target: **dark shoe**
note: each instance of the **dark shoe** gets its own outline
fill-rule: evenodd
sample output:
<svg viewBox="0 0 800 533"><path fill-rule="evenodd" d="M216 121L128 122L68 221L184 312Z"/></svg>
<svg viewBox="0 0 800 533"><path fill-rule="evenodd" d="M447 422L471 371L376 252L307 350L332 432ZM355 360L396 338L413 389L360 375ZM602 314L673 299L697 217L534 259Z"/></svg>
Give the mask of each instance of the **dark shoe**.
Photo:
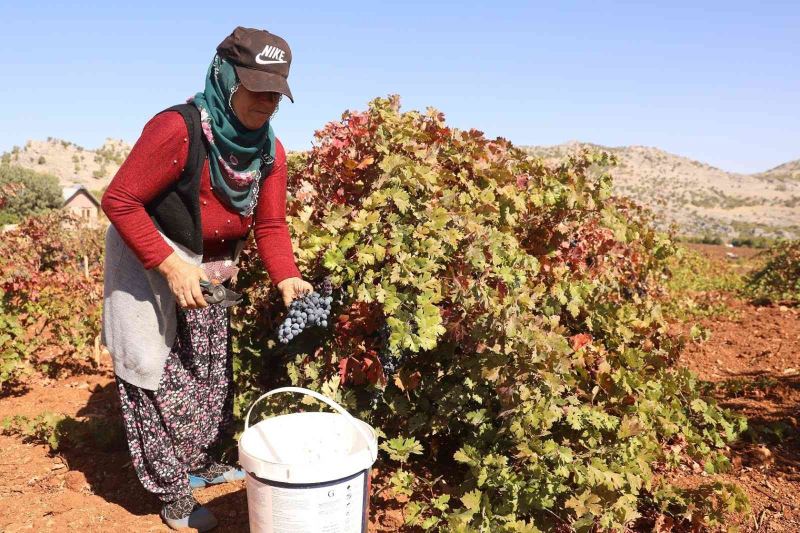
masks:
<svg viewBox="0 0 800 533"><path fill-rule="evenodd" d="M183 528L193 528L202 533L214 529L218 524L217 520L208 508L200 505L193 496L185 496L173 502L170 502L164 505L160 514L165 523L171 528L175 530Z"/></svg>
<svg viewBox="0 0 800 533"><path fill-rule="evenodd" d="M245 479L245 472L241 469L219 463L213 463L211 466L189 474L189 480L191 488L201 488L206 486L241 480Z"/></svg>

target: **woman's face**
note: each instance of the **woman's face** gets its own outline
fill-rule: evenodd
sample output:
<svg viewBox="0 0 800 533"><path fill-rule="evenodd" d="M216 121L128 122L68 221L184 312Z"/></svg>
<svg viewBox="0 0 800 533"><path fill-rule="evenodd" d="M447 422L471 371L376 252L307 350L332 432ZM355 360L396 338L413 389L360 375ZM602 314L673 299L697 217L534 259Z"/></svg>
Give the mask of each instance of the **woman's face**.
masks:
<svg viewBox="0 0 800 533"><path fill-rule="evenodd" d="M260 129L274 112L280 100L280 93L274 92L251 92L241 84L231 98L231 103L237 118L247 129L254 130Z"/></svg>

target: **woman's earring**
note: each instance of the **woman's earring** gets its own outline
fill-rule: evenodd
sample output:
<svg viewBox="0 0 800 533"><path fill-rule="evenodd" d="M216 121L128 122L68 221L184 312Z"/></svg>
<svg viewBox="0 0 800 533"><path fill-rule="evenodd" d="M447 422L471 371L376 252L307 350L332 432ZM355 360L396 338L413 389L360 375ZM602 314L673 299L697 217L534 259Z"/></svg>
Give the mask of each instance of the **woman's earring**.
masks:
<svg viewBox="0 0 800 533"><path fill-rule="evenodd" d="M234 113L235 115L235 111L233 107L232 100L233 96L236 92L241 84L237 83L235 84L234 84L231 90L228 101L229 107Z"/></svg>
<svg viewBox="0 0 800 533"><path fill-rule="evenodd" d="M283 94L279 95L278 100L276 104L276 106L273 112L270 116L268 120L272 120L272 119L277 113L279 109L280 104Z"/></svg>

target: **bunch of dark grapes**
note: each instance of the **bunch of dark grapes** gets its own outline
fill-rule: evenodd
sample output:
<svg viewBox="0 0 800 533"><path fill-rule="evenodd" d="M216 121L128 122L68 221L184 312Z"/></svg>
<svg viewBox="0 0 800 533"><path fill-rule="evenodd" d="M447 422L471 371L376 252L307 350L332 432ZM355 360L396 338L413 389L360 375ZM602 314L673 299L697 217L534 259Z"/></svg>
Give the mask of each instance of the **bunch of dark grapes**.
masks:
<svg viewBox="0 0 800 533"><path fill-rule="evenodd" d="M332 293L333 288L332 285L330 277L325 277L323 281L322 288L322 294L325 296L330 296Z"/></svg>
<svg viewBox="0 0 800 533"><path fill-rule="evenodd" d="M389 326L385 323L378 329L378 344L379 346L378 357L384 371L385 376L389 377L397 372L398 367L402 364L402 356L397 357L390 352L389 345L389 339L391 331Z"/></svg>
<svg viewBox="0 0 800 533"><path fill-rule="evenodd" d="M333 299L330 293L331 289L330 280L326 277L322 290L322 294L316 291L292 301L289 307L287 316L278 329L278 339L283 344L287 344L304 330L314 326L327 327Z"/></svg>
<svg viewBox="0 0 800 533"><path fill-rule="evenodd" d="M373 410L377 409L380 402L383 398L383 393L382 389L374 388L370 400L370 406L369 408Z"/></svg>

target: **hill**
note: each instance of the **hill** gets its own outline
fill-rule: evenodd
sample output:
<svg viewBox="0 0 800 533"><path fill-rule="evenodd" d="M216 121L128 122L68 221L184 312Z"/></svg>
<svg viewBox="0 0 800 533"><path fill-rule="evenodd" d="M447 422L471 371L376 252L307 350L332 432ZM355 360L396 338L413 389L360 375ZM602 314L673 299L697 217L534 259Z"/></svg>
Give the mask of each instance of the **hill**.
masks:
<svg viewBox="0 0 800 533"><path fill-rule="evenodd" d="M49 138L45 141L29 140L23 148L15 147L9 152L3 154L2 161L56 176L61 186L81 184L92 190L102 190L110 181L130 151L131 146L123 141L108 138L101 147L93 150L85 148L68 141L53 138Z"/></svg>
<svg viewBox="0 0 800 533"><path fill-rule="evenodd" d="M718 236L724 238L760 236L800 238L800 160L791 161L761 173L749 174L731 173L701 162L667 152L654 147L638 146L610 147L573 141L555 146L521 146L529 153L553 161L583 147L610 151L618 157L619 165L612 170L615 194L628 196L654 210L662 228L677 223L680 234L696 236ZM16 147L2 156L3 161L57 176L61 185L83 184L91 190L100 191L110 182L132 146L121 140L107 139L100 148L89 150L65 140L50 138L45 141L29 140L23 148Z"/></svg>
<svg viewBox="0 0 800 533"><path fill-rule="evenodd" d="M744 237L757 236L800 238L800 160L789 162L762 173L750 174L730 173L707 164L651 147L640 146L608 147L575 141L553 146L527 146L521 147L532 154L553 161L583 147L606 150L615 154L620 164L612 170L615 194L627 196L652 209L658 217L662 228L674 222L682 234L698 236Z"/></svg>
<svg viewBox="0 0 800 533"><path fill-rule="evenodd" d="M800 181L800 160L796 160L778 166L765 172L764 172L757 175L768 180L775 180L783 182Z"/></svg>

